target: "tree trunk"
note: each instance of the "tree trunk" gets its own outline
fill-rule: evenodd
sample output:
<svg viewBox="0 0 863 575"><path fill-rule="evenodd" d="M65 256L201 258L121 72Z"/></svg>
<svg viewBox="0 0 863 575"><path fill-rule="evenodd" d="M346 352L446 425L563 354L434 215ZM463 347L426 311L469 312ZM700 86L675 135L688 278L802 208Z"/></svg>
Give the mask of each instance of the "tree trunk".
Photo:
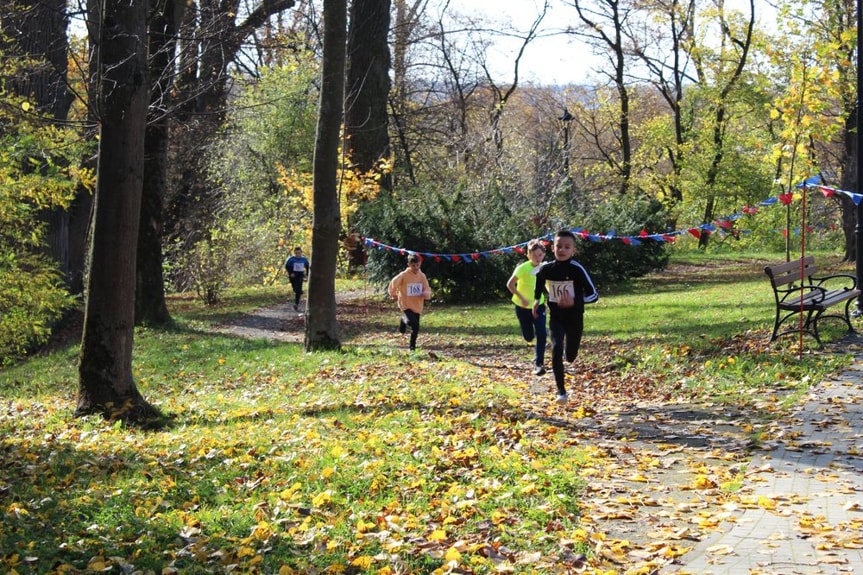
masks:
<svg viewBox="0 0 863 575"><path fill-rule="evenodd" d="M182 25L178 97L186 101L179 109L182 125L175 134L179 171L174 178L178 183L172 197L167 199L166 233L169 237L182 239L187 246L207 235L217 209L217 194L208 181L206 161L210 146L218 143L216 137L226 115L231 76L230 67L245 40L270 17L293 7L296 0L262 0L242 4L250 11L242 22L236 21L241 5L240 0L199 0L186 3L186 15Z"/></svg>
<svg viewBox="0 0 863 575"><path fill-rule="evenodd" d="M619 97L619 113L615 145L616 149L605 152L608 164L619 179L619 192L621 196L628 194L631 184L632 160L632 146L630 116L630 109L626 49L624 34L625 25L632 10L630 5L621 3L616 0L603 0L595 6L576 0L572 4L575 8L581 21L587 26L586 40L598 50L606 50L611 70L607 74L612 81Z"/></svg>
<svg viewBox="0 0 863 575"><path fill-rule="evenodd" d="M857 132L858 116L858 106L847 103L851 111L847 114L842 133L842 148L841 179L838 186L844 190L860 190L860 182L858 182L858 136ZM841 218L844 241L844 261L857 261L856 239L857 207L851 198L843 194L839 198L841 209Z"/></svg>
<svg viewBox="0 0 863 575"><path fill-rule="evenodd" d="M7 37L1 50L9 57L32 58L35 63L27 65L26 72L6 78L6 88L29 99L35 104L39 112L49 116L61 124L67 119L72 97L67 87L68 53L67 29L68 19L65 0L19 0L15 2L2 2L2 31ZM68 211L59 207L40 212L39 219L47 224L46 242L48 255L55 261L69 284L75 272L70 266L69 233L70 220Z"/></svg>
<svg viewBox="0 0 863 575"><path fill-rule="evenodd" d="M89 232L93 202L93 193L88 189L80 185L75 198L68 210L69 217L68 228L68 271L67 280L70 292L74 294L83 294L84 288ZM89 161L84 160L83 164L86 168Z"/></svg>
<svg viewBox="0 0 863 575"><path fill-rule="evenodd" d="M146 23L148 11L148 0L105 0L101 17L101 34L98 52L100 139L96 191L85 304L84 330L79 363L79 389L76 415L99 414L108 419L119 419L128 423L151 424L159 414L138 392L132 373L132 359L136 257L143 175L144 140L149 94Z"/></svg>
<svg viewBox="0 0 863 575"><path fill-rule="evenodd" d="M351 160L363 174L372 172L380 176L380 183L383 188L390 190L392 186L390 172L380 170L380 161L390 159L387 106L390 89L390 54L388 40L390 17L390 0L353 0L351 4L350 26L347 42L347 104L345 110L345 131L349 144Z"/></svg>
<svg viewBox="0 0 863 575"><path fill-rule="evenodd" d="M151 16L149 30L150 76L153 81L151 100L152 117L146 128L144 158L145 162L137 259L137 279L135 303L135 323L141 325L169 325L172 321L165 299L162 252L163 202L167 185L169 130L168 121L168 110L172 102L170 97L177 36L185 4L176 0L151 0Z"/></svg>
<svg viewBox="0 0 863 575"><path fill-rule="evenodd" d="M340 207L337 186L337 176L339 145L339 134L342 120L345 83L346 36L347 13L346 0L324 0L323 11L324 31L321 91L313 170L313 224L312 247L313 264L310 271L308 305L304 347L306 351L337 349L341 346L338 323L336 317L335 278L339 245L340 217Z"/></svg>
<svg viewBox="0 0 863 575"><path fill-rule="evenodd" d="M408 142L407 110L408 98L408 50L410 46L411 33L417 25L416 15L418 6L415 2L410 8L407 0L394 0L395 8L395 22L393 26L393 40L392 61L393 81L391 89L390 105L393 118L397 144L394 155L395 165L399 168L403 168L406 173L410 184L416 184L416 179L413 164L413 152Z"/></svg>
<svg viewBox="0 0 863 575"><path fill-rule="evenodd" d="M147 127L144 154L145 167L140 218L140 231L138 239L137 254L135 304L135 323L139 325L170 325L172 321L165 298L161 236L163 224L162 202L167 184L168 127L166 119L162 118Z"/></svg>

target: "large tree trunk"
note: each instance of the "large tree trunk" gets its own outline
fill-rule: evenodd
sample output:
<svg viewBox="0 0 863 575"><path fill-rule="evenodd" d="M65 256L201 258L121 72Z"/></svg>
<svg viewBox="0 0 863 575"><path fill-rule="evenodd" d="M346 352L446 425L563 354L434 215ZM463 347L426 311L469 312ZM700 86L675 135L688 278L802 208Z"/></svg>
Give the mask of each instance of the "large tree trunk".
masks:
<svg viewBox="0 0 863 575"><path fill-rule="evenodd" d="M49 116L59 123L65 122L72 100L71 94L67 88L68 52L66 0L18 0L0 2L2 13L2 29L7 38L2 49L7 57L32 58L33 63L27 65L26 72L6 79L6 87L12 91L28 98L35 104L39 112ZM40 219L48 224L46 238L48 253L57 264L70 286L75 291L74 277L80 276L81 269L74 269L70 256L69 232L70 228L70 215L66 209L55 208L40 212Z"/></svg>
<svg viewBox="0 0 863 575"><path fill-rule="evenodd" d="M144 158L145 162L137 259L137 281L135 303L135 324L166 325L172 322L165 300L162 251L163 205L167 183L169 130L168 119L168 110L172 103L170 95L172 89L173 65L176 49L177 36L185 3L177 0L151 0L151 15L149 31L150 65L150 76L153 81L151 104L152 117L146 128Z"/></svg>
<svg viewBox="0 0 863 575"><path fill-rule="evenodd" d="M94 215L85 303L84 331L79 363L79 389L76 415L97 414L131 423L150 423L159 412L147 403L138 391L132 375L132 360L136 258L143 176L144 138L149 98L146 25L149 0L105 0L103 7L98 69L100 86L98 107L101 129Z"/></svg>
<svg viewBox="0 0 863 575"><path fill-rule="evenodd" d="M418 24L417 11L419 4L416 0L409 6L407 0L394 0L395 6L395 21L393 25L393 46L391 67L393 72L393 83L389 100L396 134L395 165L405 170L409 182L415 185L416 181L413 164L413 151L408 142L408 123L407 119L408 103L408 50L410 46L411 33Z"/></svg>
<svg viewBox="0 0 863 575"><path fill-rule="evenodd" d="M324 43L320 101L313 169L313 201L314 205L312 247L313 264L310 271L308 305L304 346L306 351L337 349L341 346L338 323L336 318L335 281L339 243L340 219L340 206L337 190L337 177L339 142L339 133L342 119L345 82L346 36L347 15L346 0L324 0L323 14L324 26Z"/></svg>
<svg viewBox="0 0 863 575"><path fill-rule="evenodd" d="M860 182L858 182L858 139L857 129L859 108L855 105L846 117L845 128L842 133L843 150L841 168L841 180L838 186L844 190L860 190ZM852 199L846 195L842 194L838 196L841 207L841 217L844 240L844 261L856 261L857 256L856 241L857 207Z"/></svg>
<svg viewBox="0 0 863 575"><path fill-rule="evenodd" d="M363 174L371 172L379 175L381 186L386 189L391 189L390 171L380 171L380 161L390 159L387 106L390 88L390 54L388 40L390 17L390 0L352 0L350 26L347 43L347 104L345 108L345 131L349 143L351 160Z"/></svg>

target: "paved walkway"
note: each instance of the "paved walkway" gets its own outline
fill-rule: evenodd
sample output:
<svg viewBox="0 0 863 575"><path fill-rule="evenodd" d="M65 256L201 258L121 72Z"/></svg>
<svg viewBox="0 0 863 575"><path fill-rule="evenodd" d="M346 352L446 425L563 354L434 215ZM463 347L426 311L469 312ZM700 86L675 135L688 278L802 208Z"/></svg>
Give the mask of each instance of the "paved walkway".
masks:
<svg viewBox="0 0 863 575"><path fill-rule="evenodd" d="M698 575L791 575L863 573L863 353L857 351L855 363L839 377L814 387L789 417L781 422L783 432L766 442L764 450L757 451L749 466L734 519L682 557L680 566L669 566L661 572ZM858 350L863 337L850 338Z"/></svg>

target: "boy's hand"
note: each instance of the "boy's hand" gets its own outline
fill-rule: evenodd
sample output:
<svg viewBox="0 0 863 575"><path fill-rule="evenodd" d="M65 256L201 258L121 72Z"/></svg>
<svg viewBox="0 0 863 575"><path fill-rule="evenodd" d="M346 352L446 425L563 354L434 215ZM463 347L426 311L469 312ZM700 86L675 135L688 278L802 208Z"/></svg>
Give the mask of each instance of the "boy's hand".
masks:
<svg viewBox="0 0 863 575"><path fill-rule="evenodd" d="M574 300L571 294L564 292L558 298L557 305L562 308L569 308L574 306Z"/></svg>

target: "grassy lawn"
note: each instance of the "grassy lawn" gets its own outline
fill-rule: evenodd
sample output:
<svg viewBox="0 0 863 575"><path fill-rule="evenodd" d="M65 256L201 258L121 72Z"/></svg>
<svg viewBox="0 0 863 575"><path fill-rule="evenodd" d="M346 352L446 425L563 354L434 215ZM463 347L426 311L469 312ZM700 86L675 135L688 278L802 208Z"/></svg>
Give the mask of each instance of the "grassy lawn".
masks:
<svg viewBox="0 0 863 575"><path fill-rule="evenodd" d="M306 355L300 342L240 338L214 329L255 309L289 301L290 288L281 286L229 293L224 304L212 310L187 297L171 297L170 306L178 325L170 330L138 329L133 362L140 392L172 418L172 427L156 434L127 429L92 418L72 419L76 393L76 345L62 347L0 372L0 393L5 401L0 418L0 571L12 573L138 572L143 573L556 573L563 567L586 573L647 573L684 552L681 541L636 548L614 541L597 524L589 491L611 472L622 473L607 445L590 433L592 421L619 411L669 403L723 405L747 414L752 429L773 418L806 387L850 364L851 355L836 344L841 332L827 330L832 343L822 349L791 339L767 346L774 304L762 267L783 258L678 258L670 270L619 286L601 286L601 301L588 308L582 353L567 381L573 401L565 409L553 405L552 378L530 376L531 347L520 339L511 307L506 301L479 306L449 306L432 302L424 315L419 351L411 355L396 330L398 313L380 289L358 283L341 286L359 295L340 304L344 351ZM277 328L285 334L302 333L302 317L290 313ZM710 483L729 492L739 477L734 470ZM843 269L836 258L823 258L834 269Z"/></svg>

